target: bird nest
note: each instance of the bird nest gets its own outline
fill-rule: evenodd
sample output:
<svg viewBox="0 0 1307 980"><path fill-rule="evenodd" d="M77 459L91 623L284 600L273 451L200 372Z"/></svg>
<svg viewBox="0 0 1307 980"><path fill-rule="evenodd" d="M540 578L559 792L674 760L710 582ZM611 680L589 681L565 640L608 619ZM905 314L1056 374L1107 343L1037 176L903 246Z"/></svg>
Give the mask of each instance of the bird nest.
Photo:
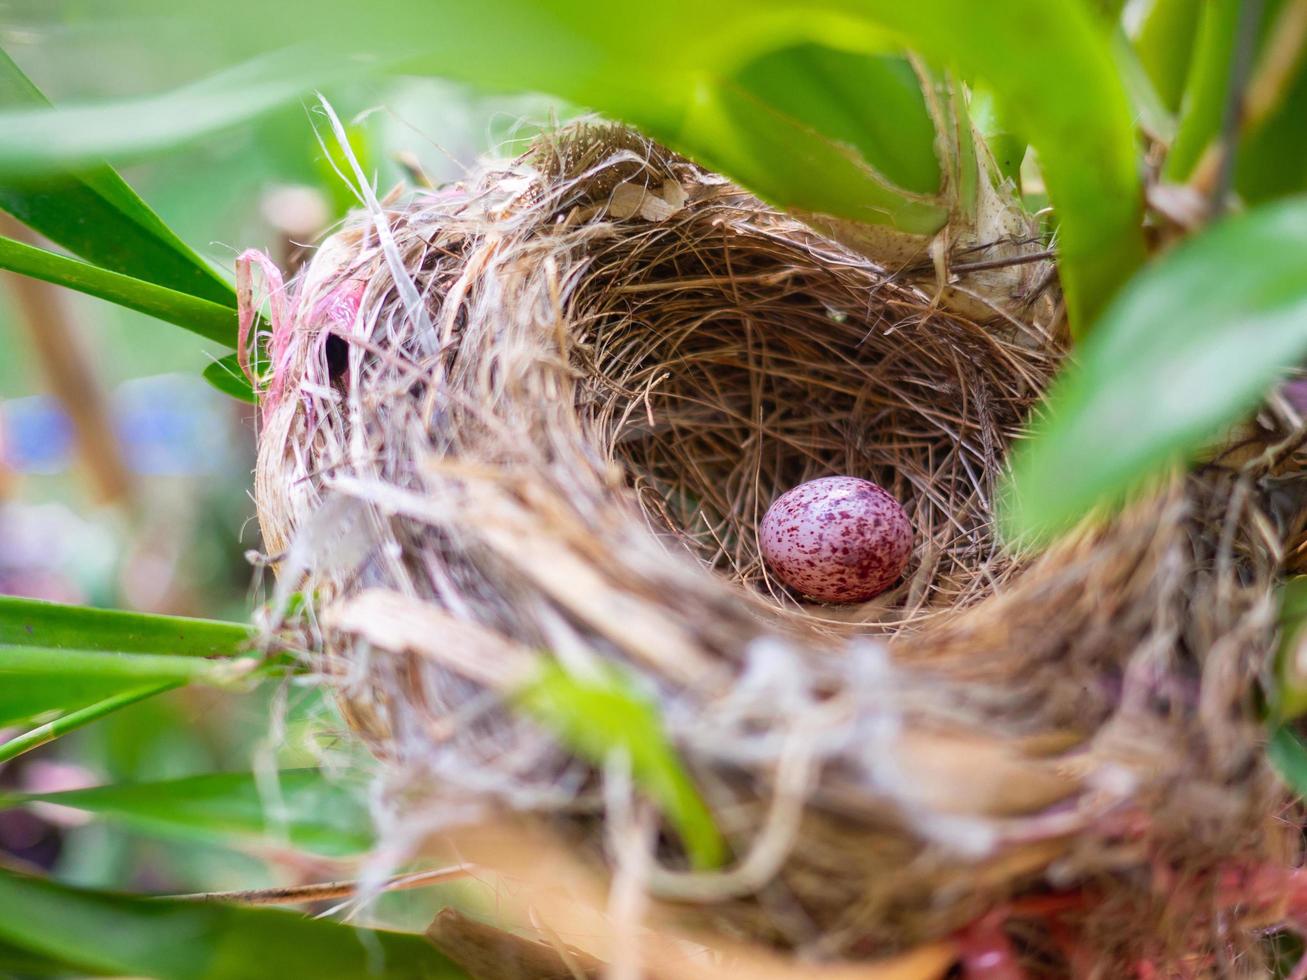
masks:
<svg viewBox="0 0 1307 980"><path fill-rule="evenodd" d="M1037 977L1146 968L1218 975L1227 963L1257 963L1259 935L1286 916L1279 875L1297 864L1299 829L1265 760L1254 687L1277 637L1272 591L1285 545L1265 479L1286 462L1283 419L1264 411L1254 461L1173 478L1112 521L1083 528L1043 555L1014 556L997 541L992 508L1006 454L1064 355L1056 335L1015 315L981 325L945 311L926 293L713 175L625 130L584 126L542 138L523 159L483 169L456 186L377 203L348 220L289 288L268 268L274 327L264 384L256 495L266 547L279 565L278 606L356 730L386 766L392 812L427 831L512 811L549 824L589 858L636 873L641 892L699 925L818 959L868 959L950 936L963 958L1003 957ZM833 473L865 477L890 490L912 520L916 546L900 584L856 606L817 606L786 590L759 559L758 524L772 499L799 482ZM577 751L585 743L625 744L606 718L575 718L571 735L522 708L517 694L544 666L580 681L615 678L647 703L728 847L724 867L694 870L682 834L632 761Z"/></svg>

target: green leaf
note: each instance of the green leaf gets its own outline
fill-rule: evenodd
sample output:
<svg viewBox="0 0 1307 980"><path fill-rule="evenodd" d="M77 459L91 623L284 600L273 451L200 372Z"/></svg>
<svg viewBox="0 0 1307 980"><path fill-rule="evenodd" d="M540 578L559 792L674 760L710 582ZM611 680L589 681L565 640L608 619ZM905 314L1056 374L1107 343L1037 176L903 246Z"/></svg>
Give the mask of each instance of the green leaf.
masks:
<svg viewBox="0 0 1307 980"><path fill-rule="evenodd" d="M1274 767L1292 790L1301 797L1307 797L1307 747L1288 724L1280 724L1272 730L1267 746L1267 754Z"/></svg>
<svg viewBox="0 0 1307 980"><path fill-rule="evenodd" d="M203 378L213 387L223 393L244 402L256 404L257 400L253 387L240 366L237 355L233 353L217 360L207 366L202 373Z"/></svg>
<svg viewBox="0 0 1307 980"><path fill-rule="evenodd" d="M1307 60L1290 81L1280 104L1263 123L1244 136L1235 158L1235 186L1247 203L1259 203L1307 190L1307 109Z"/></svg>
<svg viewBox="0 0 1307 980"><path fill-rule="evenodd" d="M1001 176L1014 182L1014 186L1020 187L1021 179L1020 170L1027 148L1026 141L1012 131L1000 115L992 93L987 89L981 87L973 89L969 107L972 122L993 156L997 170Z"/></svg>
<svg viewBox="0 0 1307 980"><path fill-rule="evenodd" d="M241 624L76 607L13 597L0 597L0 725L56 711L62 714L0 744L0 761L10 759L140 700L197 680L224 682L249 669L248 662L215 662L201 658L239 655L250 645L252 630Z"/></svg>
<svg viewBox="0 0 1307 980"><path fill-rule="evenodd" d="M358 930L335 922L305 918L291 912L165 899L150 899L76 888L0 869L0 942L66 964L70 971L104 975L148 977L158 980L251 980L269 977L311 977L315 980L360 980L371 977L398 980L450 980L466 976L421 937L403 933Z"/></svg>
<svg viewBox="0 0 1307 980"><path fill-rule="evenodd" d="M247 650L254 635L252 628L243 624L195 618L168 616L67 605L16 597L0 596L0 646L33 646L56 649L113 651L123 653L148 653L200 657L234 656Z"/></svg>
<svg viewBox="0 0 1307 980"><path fill-rule="evenodd" d="M6 762L124 708L181 686L181 682L167 681L162 683L130 688L84 707L69 711L53 719L12 737L0 744L0 763Z"/></svg>
<svg viewBox="0 0 1307 980"><path fill-rule="evenodd" d="M1126 4L1126 0L1088 0L1089 7L1107 24L1114 25L1119 21Z"/></svg>
<svg viewBox="0 0 1307 980"><path fill-rule="evenodd" d="M541 8L516 0L471 4L429 5L432 50L421 62L431 72L484 85L551 91L635 124L736 177L776 202L789 207L819 191L830 191L817 210L854 221L901 220L868 213L884 207L867 181L860 197L854 180L829 157L841 140L822 131L816 107L793 117L794 131L809 126L823 138L828 152L816 153L817 142L797 142L761 122L770 108L753 91L732 89L729 67L808 42L863 53L883 51L889 39L990 86L1016 130L1035 145L1059 223L1062 278L1073 323L1086 324L1144 260L1142 187L1131 106L1111 51L1109 29L1079 0L1013 0L1000 4L937 0L908 4L893 0L697 4L667 3L642 11L641 30L633 31L625 9L572 2ZM751 174L727 165L720 133L727 132L754 161ZM385 30L386 17L370 7L371 31ZM330 22L351 17L347 4L336 2ZM775 172L779 186L760 187L759 171ZM650 43L650 38L678 38L675 46ZM828 169L838 176L827 189Z"/></svg>
<svg viewBox="0 0 1307 980"><path fill-rule="evenodd" d="M202 681L221 683L233 678L247 667L230 662L215 662L188 656L170 656L46 648L29 646L15 647L0 646L0 726L32 718L50 711L66 711L84 707L113 696L142 689Z"/></svg>
<svg viewBox="0 0 1307 980"><path fill-rule="evenodd" d="M873 225L887 225L912 235L932 235L949 220L950 203L945 197L911 194L876 171L855 145L840 138L853 136L867 146L876 137L832 105L797 116L798 100L786 106L769 102L795 86L805 61L816 64L838 52L808 48L770 54L746 66L741 76L705 84L673 130L644 125L652 135L711 168L728 175L778 206ZM883 121L909 137L899 142L911 144L920 120L910 113L897 116L887 113ZM909 145L901 151L878 154L902 173L917 158ZM851 78L862 75L867 86L879 82L897 90L900 82L888 73L871 80L862 72L848 72L843 78L848 87L856 87ZM914 183L938 185L940 167L932 152L927 170L918 174ZM876 100L877 90L864 87L866 98ZM639 115L627 115L627 119L640 124ZM834 134L821 130L820 125L832 126Z"/></svg>
<svg viewBox="0 0 1307 980"><path fill-rule="evenodd" d="M36 231L93 264L227 306L236 306L235 289L177 237L113 169L101 164L77 173L52 174L0 184L0 206ZM4 51L0 49L0 106L50 106L45 98Z"/></svg>
<svg viewBox="0 0 1307 980"><path fill-rule="evenodd" d="M264 783L251 773L216 773L150 783L110 785L55 793L0 795L0 808L35 802L46 802L85 810L149 833L195 840L268 845L283 840L300 849L329 856L344 856L365 853L372 845L371 821L356 792L330 780L316 769L295 769L275 773Z"/></svg>
<svg viewBox="0 0 1307 980"><path fill-rule="evenodd" d="M1118 503L1148 479L1191 454L1254 405L1272 383L1307 353L1307 197L1268 205L1229 219L1174 249L1141 274L1103 316L1079 354L1054 385L1031 437L1016 448L1002 514L1007 534L1017 540L1044 541L1077 521L1097 505Z"/></svg>
<svg viewBox="0 0 1307 980"><path fill-rule="evenodd" d="M1307 678L1304 674L1304 665L1295 654L1304 640L1303 628L1307 623L1307 576L1301 575L1284 580L1279 591L1280 606L1278 620L1280 640L1276 656L1274 689L1269 692L1270 717L1280 720L1293 719L1307 713Z"/></svg>
<svg viewBox="0 0 1307 980"><path fill-rule="evenodd" d="M660 805L682 839L693 866L699 870L721 866L727 851L711 814L665 736L656 708L639 696L614 672L595 679L574 677L557 664L550 664L516 696L518 706L546 727L576 753L601 764L614 752L626 753L636 785Z"/></svg>
<svg viewBox="0 0 1307 980"><path fill-rule="evenodd" d="M1280 591L1280 604L1279 621L1281 626L1296 626L1307 622L1307 574L1288 578L1282 585Z"/></svg>
<svg viewBox="0 0 1307 980"><path fill-rule="evenodd" d="M131 159L180 146L198 137L219 132L259 116L327 82L350 79L377 71L382 65L374 58L351 58L334 39L326 38L317 46L300 45L265 54L160 95L129 98L107 103L9 109L0 113L0 130L6 134L0 146L0 172L13 178L99 165L104 159ZM294 33L282 35L287 42L300 40ZM405 46L393 43L386 45L392 52ZM237 14L234 9L222 12L223 17Z"/></svg>
<svg viewBox="0 0 1307 980"><path fill-rule="evenodd" d="M209 339L235 347L237 332L236 312L230 307L105 269L0 236L0 269L5 269L73 289L182 327Z"/></svg>
<svg viewBox="0 0 1307 980"><path fill-rule="evenodd" d="M1177 124L1173 112L1169 109L1160 96L1123 31L1117 31L1113 39L1113 49L1122 79L1125 85L1139 125L1145 132L1163 141L1174 139Z"/></svg>
<svg viewBox="0 0 1307 980"><path fill-rule="evenodd" d="M1174 114L1179 111L1191 60L1195 37L1204 5L1198 0L1153 0L1134 43L1140 61L1163 104Z"/></svg>
<svg viewBox="0 0 1307 980"><path fill-rule="evenodd" d="M33 976L50 976L55 977L66 976L70 970L68 964L25 950L0 941L0 976L12 978L23 978Z"/></svg>
<svg viewBox="0 0 1307 980"><path fill-rule="evenodd" d="M775 113L800 122L803 127L834 143L855 149L865 164L885 178L888 183L915 194L933 195L939 192L942 176L936 153L936 129L923 94L921 81L907 58L897 54L853 53L809 43L766 53L744 65L725 87L745 93L769 114Z"/></svg>
<svg viewBox="0 0 1307 980"><path fill-rule="evenodd" d="M957 65L965 76L982 79L994 93L1007 120L1035 147L1059 225L1059 266L1073 328L1081 331L1142 263L1145 254L1142 230L1142 188L1131 107L1111 49L1109 29L1079 0L1013 0L1000 4L976 3L972 0L939 0L910 4L881 0L864 0L841 5L871 15L878 23L898 33L905 44L942 63Z"/></svg>
<svg viewBox="0 0 1307 980"><path fill-rule="evenodd" d="M191 18L196 29L243 44L237 25L259 22L259 39L336 45L342 37L388 62L422 45L402 66L490 88L549 92L627 122L731 175L780 206L930 235L947 220L951 200L917 195L877 171L906 173L923 161L920 109L895 73L881 73L883 87L853 95L873 70L840 52L867 57L906 48L989 84L1016 130L1036 147L1059 222L1063 280L1074 323L1086 323L1144 259L1141 183L1130 104L1110 49L1108 27L1080 0L1010 0L1002 5L950 0L905 4L897 0L732 0L703 5L680 0L642 7L634 23L627 7L566 0L542 6L522 0L487 0L481 3L378 1L365 7L342 0L261 4L246 0L182 11L154 0L136 8ZM239 88L226 83L220 96L210 84L198 98L194 86L148 100L107 105L72 116L64 109L19 118L0 113L0 170L37 165L82 153L123 154L161 148L239 118ZM804 84L808 99L791 99L766 81L768 64L789 71L819 51L823 80ZM352 60L320 56L312 63L318 72L347 70ZM894 107L886 125L872 124L866 107L880 101ZM912 187L928 186L934 169L913 174ZM294 74L279 79L286 90L295 88ZM886 133L903 142L885 146Z"/></svg>
<svg viewBox="0 0 1307 980"><path fill-rule="evenodd" d="M1195 41L1191 65L1186 82L1178 131L1164 166L1163 175L1167 180L1178 183L1188 179L1209 144L1219 133L1225 108L1238 29L1241 0L1210 0L1202 6L1200 24Z"/></svg>

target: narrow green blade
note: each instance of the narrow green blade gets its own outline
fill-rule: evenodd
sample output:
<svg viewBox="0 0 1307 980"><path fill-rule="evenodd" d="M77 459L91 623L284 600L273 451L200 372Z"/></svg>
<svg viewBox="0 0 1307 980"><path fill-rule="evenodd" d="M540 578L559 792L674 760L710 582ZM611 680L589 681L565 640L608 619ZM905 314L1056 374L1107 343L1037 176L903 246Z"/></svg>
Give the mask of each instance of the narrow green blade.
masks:
<svg viewBox="0 0 1307 980"><path fill-rule="evenodd" d="M1225 107L1238 28L1241 0L1209 0L1199 8L1201 13L1184 92L1183 106L1177 134L1164 166L1164 176L1172 182L1183 182L1189 177L1210 142L1219 132Z"/></svg>
<svg viewBox="0 0 1307 980"><path fill-rule="evenodd" d="M179 239L113 169L101 164L77 173L44 174L21 181L0 183L0 207L36 231L93 264L227 306L235 307L235 290L212 267ZM50 106L48 101L4 51L0 49L0 106Z"/></svg>
<svg viewBox="0 0 1307 980"><path fill-rule="evenodd" d="M90 650L206 657L235 655L247 649L254 632L250 627L242 624L203 619L157 615L60 604L16 597L0 597L0 646L34 646L55 649Z"/></svg>
<svg viewBox="0 0 1307 980"><path fill-rule="evenodd" d="M1267 205L1228 220L1173 250L1142 273L1103 316L1078 358L1057 381L1049 395L1046 414L1035 423L1033 437L1016 449L1005 506L1006 533L1019 540L1045 541L1101 504L1118 503L1151 476L1185 458L1254 406L1269 386L1307 353L1307 197ZM1229 275L1231 261L1238 261L1239 275Z"/></svg>
<svg viewBox="0 0 1307 980"><path fill-rule="evenodd" d="M102 268L0 236L0 269L5 269L73 289L182 327L209 339L234 347L237 336L236 311L230 307Z"/></svg>
<svg viewBox="0 0 1307 980"><path fill-rule="evenodd" d="M17 978L24 977L66 977L70 969L67 964L0 941L0 976Z"/></svg>
<svg viewBox="0 0 1307 980"><path fill-rule="evenodd" d="M46 648L24 646L20 647L0 647L0 726L33 718L51 711L66 711L82 708L110 697L143 688L203 681L222 683L240 672L231 662L214 662L188 656L170 656Z"/></svg>
<svg viewBox="0 0 1307 980"><path fill-rule="evenodd" d="M1305 637L1303 631L1307 621L1307 576L1297 575L1284 580L1279 590L1280 607L1278 621L1280 637L1275 666L1275 686L1269 693L1269 716L1279 721L1294 719L1307 713L1307 674L1298 654Z"/></svg>
<svg viewBox="0 0 1307 980"><path fill-rule="evenodd" d="M202 375L211 386L223 393L244 402L256 405L257 401L253 386L240 367L237 355L233 353L214 361L203 370Z"/></svg>
<svg viewBox="0 0 1307 980"><path fill-rule="evenodd" d="M164 899L149 899L76 888L0 869L0 940L16 949L65 964L71 972L154 978L158 980L251 980L274 977L326 980L452 980L466 976L420 936L392 932L359 930L334 922L304 918L291 912Z"/></svg>
<svg viewBox="0 0 1307 980"><path fill-rule="evenodd" d="M1267 753L1273 765L1290 788L1300 797L1307 798L1307 747L1289 725L1282 724L1272 730L1267 747Z"/></svg>
<svg viewBox="0 0 1307 980"><path fill-rule="evenodd" d="M1154 0L1140 27L1134 43L1140 61L1164 105L1173 113L1179 111L1192 56L1195 37L1204 5L1200 0Z"/></svg>
<svg viewBox="0 0 1307 980"><path fill-rule="evenodd" d="M720 866L726 858L726 846L707 807L664 734L656 709L637 695L616 674L593 680L576 678L556 665L551 665L517 695L520 708L552 731L564 744L590 760L603 763L614 750L626 752L636 785L658 803L681 837L694 867L705 870Z"/></svg>
<svg viewBox="0 0 1307 980"><path fill-rule="evenodd" d="M1247 203L1259 203L1307 190L1307 103L1307 59L1303 59L1282 94L1280 103L1261 124L1243 138L1235 157L1235 186Z"/></svg>
<svg viewBox="0 0 1307 980"><path fill-rule="evenodd" d="M7 762L80 728L129 706L182 686L181 681L168 681L137 687L132 687L81 708L69 711L12 737L0 744L0 763Z"/></svg>
<svg viewBox="0 0 1307 980"><path fill-rule="evenodd" d="M365 853L372 844L371 822L357 792L330 780L317 769L284 770L261 782L253 773L216 773L150 783L120 784L53 793L0 795L0 808L35 802L46 802L85 810L142 831L174 838L236 844L269 844L282 840L299 849L328 856L344 856Z"/></svg>
<svg viewBox="0 0 1307 980"><path fill-rule="evenodd" d="M254 118L299 97L323 84L356 78L383 69L389 60L350 57L335 38L343 35L330 31L317 46L297 45L259 56L161 95L135 97L107 103L51 107L29 106L0 111L0 129L6 136L0 144L0 173L9 178L97 167L102 161L131 159L178 146ZM213 28L222 33L235 25L238 7L207 11L222 21ZM199 30L205 22L203 11L167 7L171 16L195 19ZM407 41L387 43L391 59L414 45L411 36ZM288 44L300 41L294 34L282 36ZM113 22L111 13L102 22Z"/></svg>

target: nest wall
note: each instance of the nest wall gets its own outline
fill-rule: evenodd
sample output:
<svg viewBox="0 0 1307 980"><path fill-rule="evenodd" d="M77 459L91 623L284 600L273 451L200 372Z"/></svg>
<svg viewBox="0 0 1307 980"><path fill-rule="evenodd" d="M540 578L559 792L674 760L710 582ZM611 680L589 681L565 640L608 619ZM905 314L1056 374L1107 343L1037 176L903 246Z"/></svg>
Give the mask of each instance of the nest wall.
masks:
<svg viewBox="0 0 1307 980"><path fill-rule="evenodd" d="M991 510L1005 455L1064 354L1050 329L1009 318L981 325L946 312L927 293L676 156L622 129L584 126L542 139L524 159L484 169L456 187L382 203L348 221L296 282L273 344L273 376L264 398L256 492L266 545L279 562L279 596L296 589L313 600L290 620L353 727L388 766L394 811L428 829L508 809L548 818L600 861L628 863L612 827L643 812L620 781L577 758L510 706L513 689L545 657L581 677L615 664L652 701L733 851L725 872L689 872L675 832L662 826L644 885L651 894L725 930L821 957L866 957L948 934L994 908L1054 889L1091 897L1066 913L1103 963L1210 951L1217 920L1245 953L1274 913L1270 898L1234 916L1212 883L1243 868L1296 863L1296 830L1277 818L1288 804L1264 761L1252 685L1275 642L1272 591L1286 536L1264 484L1289 459L1288 420L1267 421L1267 451L1239 467L1212 464L1038 557L1013 558L997 544ZM852 608L810 605L770 578L758 555L757 524L773 497L801 481L834 472L865 476L892 491L915 525L915 554L900 586ZM1070 967L1048 920L1015 912L1008 931L1050 976ZM1194 882L1178 915L1176 880Z"/></svg>

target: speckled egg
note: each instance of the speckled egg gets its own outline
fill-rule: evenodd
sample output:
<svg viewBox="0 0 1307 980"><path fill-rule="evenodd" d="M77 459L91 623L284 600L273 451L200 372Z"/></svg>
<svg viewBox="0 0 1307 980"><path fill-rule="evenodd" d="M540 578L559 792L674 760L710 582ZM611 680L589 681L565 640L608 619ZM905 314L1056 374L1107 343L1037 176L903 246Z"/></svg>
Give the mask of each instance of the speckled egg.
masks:
<svg viewBox="0 0 1307 980"><path fill-rule="evenodd" d="M898 501L878 485L867 480L843 475L811 480L788 491L772 502L759 527L761 553L771 571L783 582L809 598L828 603L852 603L868 600L887 589L902 575L912 551L913 535L909 519Z"/></svg>

